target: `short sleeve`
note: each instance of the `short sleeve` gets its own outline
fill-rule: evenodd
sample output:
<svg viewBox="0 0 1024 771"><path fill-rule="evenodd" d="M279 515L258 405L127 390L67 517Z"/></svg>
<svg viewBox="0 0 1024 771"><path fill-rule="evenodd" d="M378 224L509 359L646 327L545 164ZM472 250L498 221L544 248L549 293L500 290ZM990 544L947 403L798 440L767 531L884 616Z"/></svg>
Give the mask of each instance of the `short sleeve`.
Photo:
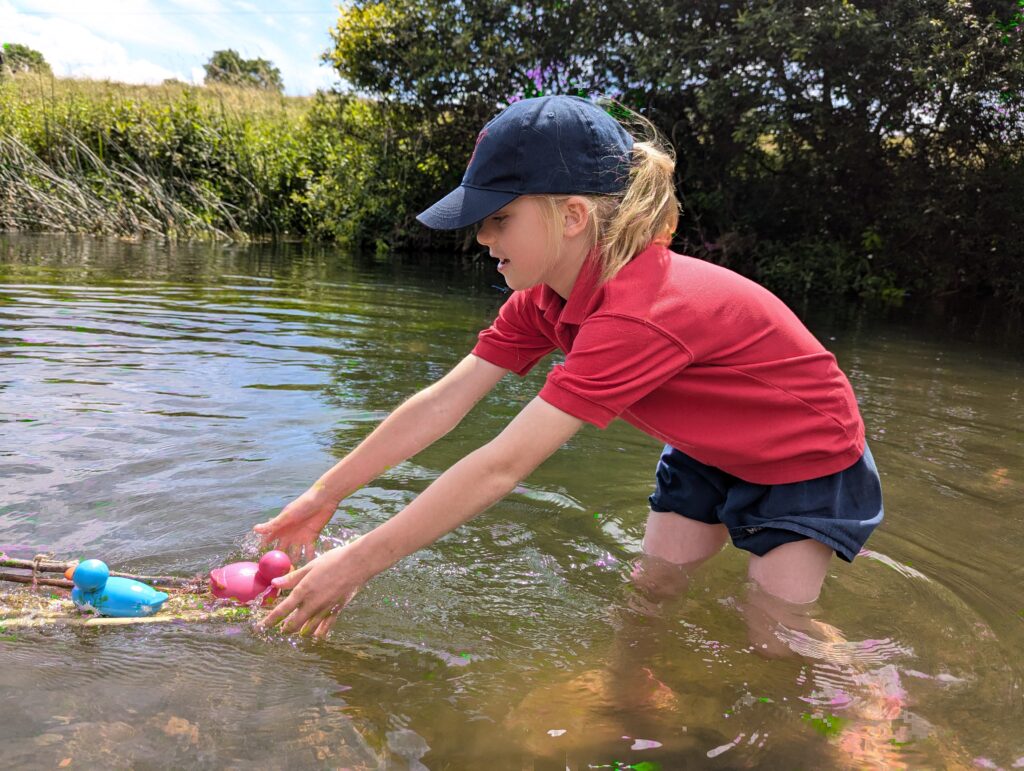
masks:
<svg viewBox="0 0 1024 771"><path fill-rule="evenodd" d="M539 396L550 404L582 420L603 428L632 405L676 375L692 362L692 356L686 347L661 330L640 320L610 315L598 315L587 319L581 326L571 350L563 364L553 368Z"/></svg>
<svg viewBox="0 0 1024 771"><path fill-rule="evenodd" d="M526 375L539 361L556 347L554 342L544 333L541 313L527 292L515 292L501 307L498 316L490 327L481 332L472 353L495 365L512 371L521 376Z"/></svg>

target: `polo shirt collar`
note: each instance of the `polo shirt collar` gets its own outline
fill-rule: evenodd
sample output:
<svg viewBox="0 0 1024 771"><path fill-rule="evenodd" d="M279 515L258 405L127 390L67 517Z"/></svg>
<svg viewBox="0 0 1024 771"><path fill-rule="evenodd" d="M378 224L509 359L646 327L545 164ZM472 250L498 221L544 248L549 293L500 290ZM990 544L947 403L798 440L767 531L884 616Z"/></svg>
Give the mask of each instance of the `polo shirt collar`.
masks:
<svg viewBox="0 0 1024 771"><path fill-rule="evenodd" d="M548 286L543 284L538 304L546 321L552 324L570 324L579 325L589 315L596 299L600 267L598 257L598 247L594 246L585 258L567 301Z"/></svg>
<svg viewBox="0 0 1024 771"><path fill-rule="evenodd" d="M541 295L538 304L546 321L552 324L566 324L579 325L595 310L603 295L603 286L599 286L601 267L598 257L600 248L595 246L586 257L567 301L563 300L557 293L547 285L543 285ZM661 253L668 250L667 244L654 240L635 256L631 262L641 258L651 253Z"/></svg>

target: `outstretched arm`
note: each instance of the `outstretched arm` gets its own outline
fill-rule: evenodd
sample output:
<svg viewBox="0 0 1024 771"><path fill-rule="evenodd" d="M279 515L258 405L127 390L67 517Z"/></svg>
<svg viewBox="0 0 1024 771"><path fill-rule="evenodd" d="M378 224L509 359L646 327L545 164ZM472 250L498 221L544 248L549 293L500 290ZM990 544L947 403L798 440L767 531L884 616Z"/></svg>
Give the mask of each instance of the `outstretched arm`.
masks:
<svg viewBox="0 0 1024 771"><path fill-rule="evenodd" d="M490 391L507 371L471 353L440 380L414 395L395 410L366 438L304 493L273 518L254 527L264 546L274 542L297 563L304 554L307 559L312 559L317 536L334 514L340 501L376 477L386 468L397 464L416 454L454 428L479 400Z"/></svg>
<svg viewBox="0 0 1024 771"><path fill-rule="evenodd" d="M503 497L573 435L583 422L538 398L534 398L495 439L471 453L448 469L409 505L389 520L351 543L327 552L297 571L275 581L275 585L293 591L262 622L262 627L271 627L284 619L284 632L300 630L322 636L331 628L338 613L368 580L406 556L429 544L475 516Z"/></svg>

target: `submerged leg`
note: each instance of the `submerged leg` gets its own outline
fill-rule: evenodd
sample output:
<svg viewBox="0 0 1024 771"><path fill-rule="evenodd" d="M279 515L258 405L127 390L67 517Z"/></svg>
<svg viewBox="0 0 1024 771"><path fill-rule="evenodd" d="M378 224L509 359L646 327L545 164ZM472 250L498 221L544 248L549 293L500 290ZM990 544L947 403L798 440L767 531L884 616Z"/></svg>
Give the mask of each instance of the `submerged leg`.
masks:
<svg viewBox="0 0 1024 771"><path fill-rule="evenodd" d="M675 513L650 511L642 544L643 555L638 559L632 575L633 583L647 596L655 600L667 599L681 594L686 588L690 575L695 568L712 556L719 552L728 538L728 532L724 525L718 524L713 525L686 518Z"/></svg>
<svg viewBox="0 0 1024 771"><path fill-rule="evenodd" d="M812 718L835 718L839 733L833 744L840 752L836 762L860 768L907 769L898 744L908 740L906 708L908 697L901 683L899 670L893 663L884 663L891 654L873 652L881 641L849 641L837 627L816 618L817 600L832 554L831 548L811 539L780 545L762 557L750 556L749 575L754 580L741 607L755 652L769 658L799 658L807 661L812 690L803 700L813 705ZM918 718L918 725L928 724Z"/></svg>
<svg viewBox="0 0 1024 771"><path fill-rule="evenodd" d="M663 615L664 605L684 594L693 571L721 549L729 534L723 525L711 525L686 518L675 513L650 511L642 545L643 553L634 564L631 581L637 590L626 607L615 614L616 633L609 662L607 683L610 703L625 711L636 710L637 719L645 715L669 712L675 709L676 697L672 690L658 680L651 666L665 642L672 639L667 632Z"/></svg>
<svg viewBox="0 0 1024 771"><path fill-rule="evenodd" d="M751 553L748 574L754 583L747 595L744 611L750 641L761 655L773 657L788 657L794 652L779 637L778 630L785 629L812 633L820 625L812 618L813 604L817 599L832 555L832 549L817 541L806 539L780 545L760 557Z"/></svg>

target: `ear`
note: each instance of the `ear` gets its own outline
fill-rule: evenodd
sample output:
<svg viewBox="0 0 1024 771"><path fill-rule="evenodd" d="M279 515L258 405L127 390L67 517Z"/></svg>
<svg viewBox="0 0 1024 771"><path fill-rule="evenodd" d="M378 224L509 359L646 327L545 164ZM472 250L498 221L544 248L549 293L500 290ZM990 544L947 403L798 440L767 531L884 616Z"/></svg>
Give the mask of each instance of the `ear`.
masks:
<svg viewBox="0 0 1024 771"><path fill-rule="evenodd" d="M590 210L586 200L578 196L571 196L563 203L563 211L564 225L563 234L568 237L574 237L583 233L588 225L590 214Z"/></svg>

